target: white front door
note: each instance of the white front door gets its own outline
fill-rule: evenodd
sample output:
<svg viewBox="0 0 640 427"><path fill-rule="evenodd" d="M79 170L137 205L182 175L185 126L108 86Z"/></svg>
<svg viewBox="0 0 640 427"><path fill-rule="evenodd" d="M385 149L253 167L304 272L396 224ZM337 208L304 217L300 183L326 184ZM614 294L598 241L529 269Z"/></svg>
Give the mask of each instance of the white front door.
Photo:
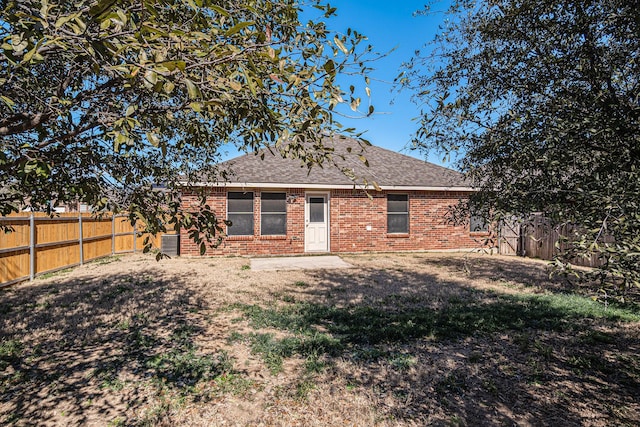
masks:
<svg viewBox="0 0 640 427"><path fill-rule="evenodd" d="M305 208L305 252L329 252L329 247L328 194L307 194Z"/></svg>

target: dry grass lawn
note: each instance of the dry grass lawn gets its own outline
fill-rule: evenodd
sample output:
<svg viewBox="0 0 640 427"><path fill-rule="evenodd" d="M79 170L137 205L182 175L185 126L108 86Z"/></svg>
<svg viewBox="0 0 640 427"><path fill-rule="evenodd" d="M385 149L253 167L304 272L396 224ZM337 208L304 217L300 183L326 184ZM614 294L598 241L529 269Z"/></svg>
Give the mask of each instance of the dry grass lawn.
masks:
<svg viewBox="0 0 640 427"><path fill-rule="evenodd" d="M595 426L640 424L640 310L636 307L619 307L592 301L584 290L568 288L562 280L550 280L544 263L531 260L467 254L380 254L343 257L354 269L261 272L250 270L247 258L179 258L157 262L151 257L136 255L110 258L0 291L0 425L335 426L510 425Z"/></svg>

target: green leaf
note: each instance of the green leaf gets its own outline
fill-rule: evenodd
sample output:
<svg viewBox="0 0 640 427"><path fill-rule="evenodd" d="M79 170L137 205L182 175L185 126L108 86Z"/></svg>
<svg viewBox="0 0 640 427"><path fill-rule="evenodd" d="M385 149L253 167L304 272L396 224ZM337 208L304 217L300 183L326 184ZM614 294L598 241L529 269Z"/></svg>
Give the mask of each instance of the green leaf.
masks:
<svg viewBox="0 0 640 427"><path fill-rule="evenodd" d="M15 102L6 96L2 95L0 95L0 100L2 100L9 108L13 109L13 107L15 104Z"/></svg>
<svg viewBox="0 0 640 427"><path fill-rule="evenodd" d="M30 61L36 52L38 48L36 45L34 48L33 48L29 51L23 56L23 63L27 63L30 62Z"/></svg>
<svg viewBox="0 0 640 427"><path fill-rule="evenodd" d="M249 74L245 71L243 71L245 78L245 80L249 88L252 95L255 96L256 96L257 93L254 81L253 80Z"/></svg>
<svg viewBox="0 0 640 427"><path fill-rule="evenodd" d="M184 72L186 68L186 64L185 61L165 61L157 64L166 67L168 71L173 71L176 69L180 70L180 71Z"/></svg>
<svg viewBox="0 0 640 427"><path fill-rule="evenodd" d="M333 60L329 59L323 66L323 68L327 73L331 75L335 75L335 64Z"/></svg>
<svg viewBox="0 0 640 427"><path fill-rule="evenodd" d="M202 102L193 102L189 104L189 105L192 110L196 112L202 112L204 105Z"/></svg>
<svg viewBox="0 0 640 427"><path fill-rule="evenodd" d="M171 94L173 91L175 87L175 84L169 81L166 81L163 86L163 89L166 94Z"/></svg>
<svg viewBox="0 0 640 427"><path fill-rule="evenodd" d="M144 83L146 87L151 88L157 83L157 73L153 70L146 70L144 76Z"/></svg>
<svg viewBox="0 0 640 427"><path fill-rule="evenodd" d="M197 99L201 97L201 92L197 85L192 81L189 79L185 79L185 83L187 88L189 98L192 99Z"/></svg>
<svg viewBox="0 0 640 427"><path fill-rule="evenodd" d="M94 19L99 19L105 14L109 13L111 8L115 5L118 0L101 0L96 4L90 8L89 12Z"/></svg>
<svg viewBox="0 0 640 427"><path fill-rule="evenodd" d="M73 14L65 16L62 16L57 19L54 25L57 29L61 27L67 23L73 20L81 15L81 11Z"/></svg>
<svg viewBox="0 0 640 427"><path fill-rule="evenodd" d="M219 14L226 17L230 17L231 15L230 13L223 8L219 6L215 5L208 6Z"/></svg>
<svg viewBox="0 0 640 427"><path fill-rule="evenodd" d="M225 36L227 36L228 37L238 33L243 29L251 26L255 24L255 22L251 21L247 21L245 22L241 22L237 24L225 32Z"/></svg>

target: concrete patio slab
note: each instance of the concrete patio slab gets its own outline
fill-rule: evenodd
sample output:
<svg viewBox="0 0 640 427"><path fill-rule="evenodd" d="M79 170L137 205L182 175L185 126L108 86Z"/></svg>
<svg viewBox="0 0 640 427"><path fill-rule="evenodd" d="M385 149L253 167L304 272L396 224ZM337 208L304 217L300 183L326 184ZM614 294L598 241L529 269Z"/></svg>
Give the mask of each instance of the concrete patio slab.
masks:
<svg viewBox="0 0 640 427"><path fill-rule="evenodd" d="M337 256L322 256L310 256L288 257L258 258L251 258L250 261L251 270L261 271L262 270L290 270L313 269L328 269L349 268L353 266Z"/></svg>

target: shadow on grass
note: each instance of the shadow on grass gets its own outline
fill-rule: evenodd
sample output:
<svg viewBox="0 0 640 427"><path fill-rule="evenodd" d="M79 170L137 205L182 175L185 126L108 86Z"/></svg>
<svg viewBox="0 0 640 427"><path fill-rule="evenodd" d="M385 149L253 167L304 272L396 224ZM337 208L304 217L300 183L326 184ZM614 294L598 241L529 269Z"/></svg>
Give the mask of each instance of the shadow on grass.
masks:
<svg viewBox="0 0 640 427"><path fill-rule="evenodd" d="M539 291L549 292L578 293L589 295L603 296L599 291L601 284L594 282L584 281L572 274L566 275L558 271L554 271L551 261L538 260L535 263L532 259L516 257L473 256L443 257L427 257L420 260L423 265L445 268L471 279L481 279L497 283L507 287L520 286ZM624 306L640 310L640 288L633 287L626 290ZM581 274L589 270L579 267L574 273ZM616 303L615 294L610 294L610 302Z"/></svg>
<svg viewBox="0 0 640 427"><path fill-rule="evenodd" d="M533 262L527 259L516 257L509 258L501 257L468 255L470 256L446 257L428 257L419 261L422 265L445 268L458 276L467 277L472 280L481 279L496 283L501 283L506 286L514 285L530 288L541 291L566 292L577 289L575 285L563 275L550 275L551 269L547 263L541 262Z"/></svg>
<svg viewBox="0 0 640 427"><path fill-rule="evenodd" d="M318 326L342 337L344 341L355 344L400 343L419 338L430 337L437 340L454 339L476 335L528 329L560 332L590 329L594 319L609 322L640 322L640 309L634 306L624 307L609 306L582 296L564 293L499 293L488 290L480 290L455 282L441 281L429 274L393 269L368 269L364 271L322 271L315 273L320 285L310 289L294 284L282 299L293 304L280 304L276 306L245 306L244 310L256 326L274 327L291 331L307 331ZM519 276L522 266L515 266L501 271L510 271L507 277ZM301 302L295 303L297 294L302 295ZM499 261L500 266L507 261Z"/></svg>
<svg viewBox="0 0 640 427"><path fill-rule="evenodd" d="M383 343L392 344L405 343L415 339L428 337L438 340L463 338L468 336L529 329L552 331L580 330L585 319L605 319L609 321L640 321L640 315L624 309L606 308L600 304L581 297L565 295L494 295L491 301L480 301L453 299L445 307L438 309L428 308L402 307L402 296L397 299L398 307L355 305L340 308L320 303L296 303L281 307L263 307L256 305L236 305L251 321L254 327L271 327L304 334L316 333L321 329L329 332L344 345L367 344L371 345Z"/></svg>
<svg viewBox="0 0 640 427"><path fill-rule="evenodd" d="M274 360L298 355L307 360L317 360L319 354L330 360L347 360L353 366L359 366L360 376L353 381L386 396L394 396L396 404L385 410L383 405L379 408L393 419L402 419L412 422L433 422L434 406L451 415L452 419L440 419L443 423L480 425L508 423L581 425L583 418L572 407L572 399L609 407L601 410L605 413L633 398L640 384L640 365L624 357L634 357L627 343L612 333L598 332L596 327L603 324L640 321L640 312L628 309L607 307L584 297L565 294L500 294L472 289L455 282L443 282L431 275L395 269L368 269L356 271L325 271L314 273L321 285L307 288L296 283L277 300L266 305L235 304L254 329L273 328L289 332L289 336L280 340L259 334L249 337L254 352ZM541 401L533 384L550 384L555 382L569 382L576 385L562 391L563 396ZM634 423L635 415L619 410L615 422ZM620 352L617 360L607 360L602 357L604 349ZM435 358L443 361L430 365L424 362ZM606 390L608 402L604 403L602 395ZM509 411L497 411L498 407L507 407ZM256 335L263 343L256 346Z"/></svg>
<svg viewBox="0 0 640 427"><path fill-rule="evenodd" d="M158 281L152 268L142 264L135 274L121 273L108 276L71 278L60 277L51 282L36 281L31 284L2 290L0 313L0 395L0 419L3 424L69 424L76 425L101 423L128 424L152 424L163 416L155 398L159 395L167 396L166 405L172 405L171 395L183 396L195 393L199 382L213 379L230 370L230 363L225 354L200 355L193 338L203 330L195 313L205 304L183 286L180 276Z"/></svg>

